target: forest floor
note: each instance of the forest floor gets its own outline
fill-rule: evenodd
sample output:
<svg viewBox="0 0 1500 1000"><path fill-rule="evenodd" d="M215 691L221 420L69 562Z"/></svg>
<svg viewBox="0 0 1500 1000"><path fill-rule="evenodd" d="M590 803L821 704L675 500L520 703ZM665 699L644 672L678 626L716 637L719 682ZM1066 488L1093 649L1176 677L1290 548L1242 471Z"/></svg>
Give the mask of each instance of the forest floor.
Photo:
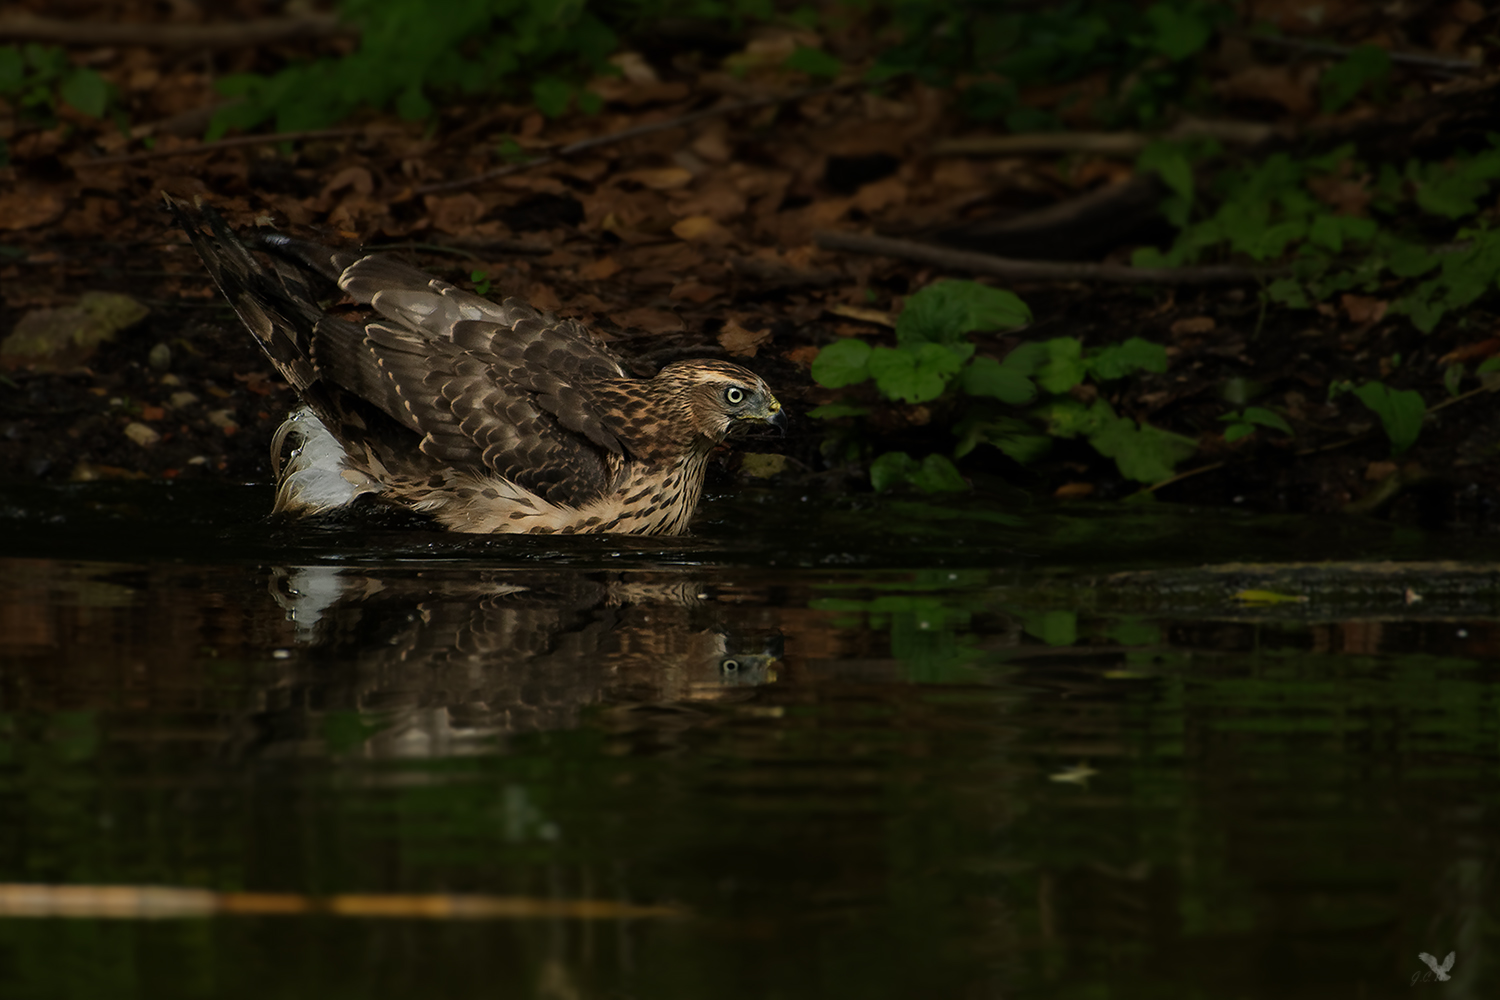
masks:
<svg viewBox="0 0 1500 1000"><path fill-rule="evenodd" d="M215 477L267 482L271 432L296 400L244 331L161 206L161 192L210 202L237 228L268 224L319 241L386 247L449 281L584 320L645 374L680 356L728 356L762 373L795 416L791 435L745 443L727 471L816 478L835 489L869 489L863 467L823 448L831 423L806 416L812 407L856 393L819 388L808 372L820 348L846 336L887 343L904 297L940 278L974 276L962 267L830 249L819 233L877 233L919 240L974 220L1019 219L1134 177L1134 154L1043 151L1005 155L954 154L944 141L996 131L964 120L949 92L915 82L827 85L783 66L797 46L828 42L798 28L765 28L717 54L687 44L617 56L621 74L593 82L604 110L549 119L527 103L453 104L425 123L374 113L314 135L201 145L217 77L347 47L339 37L207 50L79 42L67 51L117 87L126 127L58 106L54 120L37 124L13 107L1 126L11 162L0 170L0 338L16 329L91 328L106 339L23 360L0 360L0 477L52 480ZM1347 295L1307 310L1268 305L1255 281L1178 286L989 278L1027 302L1036 320L1024 330L974 336L980 354L1000 357L1021 340L1071 336L1092 347L1139 337L1168 347L1169 370L1111 383L1107 396L1118 412L1198 441L1198 452L1154 492L1162 500L1288 510L1384 509L1430 522L1485 517L1500 485L1500 413L1486 384L1472 379L1442 407L1442 371L1456 359L1478 360L1500 351L1494 301L1484 301L1425 335L1376 296ZM1205 57L1205 71L1242 122L1271 127L1270 141L1391 121L1446 95L1491 92L1497 75L1480 65L1470 74L1408 72L1398 95L1379 108L1358 102L1337 118L1318 112L1307 60L1226 38ZM1025 468L988 446L969 452L958 469L978 487L1003 481L1043 497L1117 499L1141 490L1082 442L1066 442ZM1329 401L1331 382L1374 378L1423 391L1431 404L1419 451L1394 461L1377 417L1348 395ZM869 395L864 433L916 453L952 445L944 404L888 404ZM1224 439L1227 385L1253 386L1257 403L1285 414L1297 436L1259 434L1232 443ZM1461 55L1480 31L1462 3L1401 42ZM1171 235L1148 216L1084 251L1095 261L1126 263L1132 247ZM95 17L150 24L188 5L74 3L79 25ZM1027 229L1037 259L1068 259L1067 235ZM609 136L608 140L530 167L511 162ZM788 462L740 466L744 452L785 454ZM124 294L147 311L137 318L128 303L88 293ZM1029 256L1014 244L989 248L1007 257ZM1084 104L1066 113L1088 126Z"/></svg>

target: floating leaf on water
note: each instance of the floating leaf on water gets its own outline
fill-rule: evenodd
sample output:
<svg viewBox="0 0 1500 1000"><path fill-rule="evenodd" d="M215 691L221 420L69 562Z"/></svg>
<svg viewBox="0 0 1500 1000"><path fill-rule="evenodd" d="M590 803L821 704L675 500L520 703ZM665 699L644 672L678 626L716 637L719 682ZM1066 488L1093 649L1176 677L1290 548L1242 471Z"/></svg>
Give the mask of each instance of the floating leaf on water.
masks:
<svg viewBox="0 0 1500 1000"><path fill-rule="evenodd" d="M1234 599L1247 604L1273 605L1287 603L1306 603L1311 599L1304 595L1292 595L1261 589L1247 589L1238 591L1234 595Z"/></svg>

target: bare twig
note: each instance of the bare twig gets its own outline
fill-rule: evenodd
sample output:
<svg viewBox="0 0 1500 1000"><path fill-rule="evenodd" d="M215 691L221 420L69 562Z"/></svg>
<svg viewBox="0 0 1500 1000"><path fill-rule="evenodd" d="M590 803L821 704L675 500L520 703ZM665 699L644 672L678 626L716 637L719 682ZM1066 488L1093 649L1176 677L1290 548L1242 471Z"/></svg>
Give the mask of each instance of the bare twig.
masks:
<svg viewBox="0 0 1500 1000"><path fill-rule="evenodd" d="M1481 68L1483 63L1475 60L1456 57L1439 56L1426 53L1391 50L1385 50L1391 62L1453 75L1461 75L1473 72ZM1247 32L1231 31L1226 35L1243 39L1253 43L1297 50L1313 54L1344 57L1353 52L1357 46L1257 34Z"/></svg>
<svg viewBox="0 0 1500 1000"><path fill-rule="evenodd" d="M994 275L1015 280L1060 280L1169 285L1234 284L1256 282L1282 273L1280 269L1210 266L1167 268L1138 268L1112 264L1074 263L1010 259L987 254L956 250L900 239L840 232L821 231L815 234L815 242L822 248L914 260L954 270Z"/></svg>
<svg viewBox="0 0 1500 1000"><path fill-rule="evenodd" d="M60 20L25 14L15 14L0 19L0 41L29 41L78 46L141 46L157 48L250 48L283 41L322 37L358 35L359 28L328 15L314 15L207 24L117 23Z"/></svg>
<svg viewBox="0 0 1500 1000"><path fill-rule="evenodd" d="M1186 119L1172 129L1159 135L1134 132L1058 132L966 137L937 142L932 149L933 155L987 155L1010 156L1077 153L1107 156L1132 157L1139 154L1149 143L1158 139L1213 139L1239 145L1255 145L1274 134L1273 126L1252 122Z"/></svg>
<svg viewBox="0 0 1500 1000"><path fill-rule="evenodd" d="M1424 419L1429 419L1434 414L1448 407L1482 394L1494 392L1500 389L1500 381L1493 384L1481 385L1480 387L1450 398L1427 409Z"/></svg>
<svg viewBox="0 0 1500 1000"><path fill-rule="evenodd" d="M440 182L417 188L414 193L420 195L462 189L560 160L584 151L683 126L708 118L718 117L865 86L861 79L809 88L790 93L746 100L699 110L664 120L574 142L555 151L523 162L508 164L468 178Z"/></svg>
<svg viewBox="0 0 1500 1000"><path fill-rule="evenodd" d="M1131 496L1138 496L1151 493L1189 478L1222 468L1226 465L1226 461L1218 461L1183 472L1139 490Z"/></svg>
<svg viewBox="0 0 1500 1000"><path fill-rule="evenodd" d="M81 169L175 157L212 153L231 148L344 137L362 134L368 131L366 126L239 136L196 145L92 158L77 157L68 164L75 169Z"/></svg>

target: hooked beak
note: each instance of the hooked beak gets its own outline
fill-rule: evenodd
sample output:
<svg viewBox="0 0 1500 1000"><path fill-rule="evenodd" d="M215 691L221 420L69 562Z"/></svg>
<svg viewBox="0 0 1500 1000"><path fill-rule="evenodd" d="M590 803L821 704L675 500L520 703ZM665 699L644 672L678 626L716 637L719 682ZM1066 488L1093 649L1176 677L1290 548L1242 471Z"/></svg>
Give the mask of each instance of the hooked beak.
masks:
<svg viewBox="0 0 1500 1000"><path fill-rule="evenodd" d="M786 434L789 422L785 411L778 400L772 397L761 417L764 421L778 430L783 438Z"/></svg>

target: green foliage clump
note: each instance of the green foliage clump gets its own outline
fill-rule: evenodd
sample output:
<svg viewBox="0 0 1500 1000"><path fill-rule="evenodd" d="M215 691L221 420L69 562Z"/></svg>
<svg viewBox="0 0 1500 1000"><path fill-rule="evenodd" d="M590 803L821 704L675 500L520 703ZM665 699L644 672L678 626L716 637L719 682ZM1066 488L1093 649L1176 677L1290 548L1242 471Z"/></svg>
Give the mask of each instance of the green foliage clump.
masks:
<svg viewBox="0 0 1500 1000"><path fill-rule="evenodd" d="M1137 165L1156 172L1170 190L1162 213L1181 230L1167 252L1143 247L1133 258L1138 267L1169 267L1237 254L1258 263L1285 262L1290 272L1267 283L1267 300L1294 308L1305 308L1343 292L1395 294L1391 311L1408 316L1417 328L1428 333L1446 316L1500 286L1500 233L1484 213L1500 176L1500 137L1492 136L1489 150L1458 154L1442 162L1410 160L1402 168L1386 163L1377 172L1355 158L1353 146L1343 146L1323 156L1301 159L1279 152L1260 162L1221 170L1201 195L1194 184L1193 165L1221 151L1211 144L1155 143L1144 152ZM1397 229L1399 221L1413 217L1465 224L1451 230L1455 242L1443 245ZM1365 189L1369 214L1349 214L1318 198L1317 189L1339 186Z"/></svg>
<svg viewBox="0 0 1500 1000"><path fill-rule="evenodd" d="M1273 411L1260 407L1248 407L1243 410L1223 415L1219 419L1230 423L1223 435L1225 441L1231 443L1247 437L1255 433L1258 427L1264 427L1280 431L1289 436L1294 436L1291 428L1284 418Z"/></svg>
<svg viewBox="0 0 1500 1000"><path fill-rule="evenodd" d="M1022 464L1045 455L1054 439L1084 438L1102 455L1114 459L1123 476L1149 484L1172 476L1173 466L1196 451L1196 442L1116 414L1106 399L1084 402L1073 393L1089 379L1101 384L1144 371L1163 373L1168 365L1164 348L1135 337L1119 345L1086 350L1076 338L1064 337L1021 345L1002 359L978 355L966 335L974 331L1013 329L1030 322L1030 309L1011 293L967 281L941 281L910 297L896 325L896 347L875 347L850 337L824 348L812 364L813 378L827 388L841 388L871 381L884 399L909 405L950 397L960 405L962 415L953 427L958 440L952 456L959 459L981 444L991 445ZM903 452L887 452L870 463L871 481L878 491L903 482L929 492L960 490L966 487L949 457L933 453L919 460ZM868 410L841 401L814 410L812 415L825 418L859 416Z"/></svg>
<svg viewBox="0 0 1500 1000"><path fill-rule="evenodd" d="M1160 0L1145 7L1122 0L1071 0L1060 4L1022 5L995 2L933 3L928 0L892 0L889 12L903 39L880 55L876 75L913 72L932 84L947 85L959 77L980 75L961 91L961 105L974 118L1003 121L1010 131L1031 131L1059 127L1056 115L1022 103L1019 89L1032 85L1064 83L1106 71L1119 86L1092 110L1106 125L1153 124L1161 119L1170 102L1186 90L1195 58L1211 40L1215 27L1231 13L1225 5L1189 0Z"/></svg>
<svg viewBox="0 0 1500 1000"><path fill-rule="evenodd" d="M18 118L46 124L55 119L59 104L65 104L90 117L103 117L111 110L115 96L113 88L94 70L73 65L61 48L30 43L24 46L0 46L0 97L10 103ZM0 166L9 160L4 142L0 139Z"/></svg>
<svg viewBox="0 0 1500 1000"><path fill-rule="evenodd" d="M223 95L238 99L215 115L208 138L215 138L232 128L250 128L270 120L282 131L320 128L336 123L361 107L388 108L412 121L430 116L434 95L493 93L519 78L529 78L531 96L544 114L561 115L576 98L585 110L598 107L598 98L579 90L573 81L582 72L599 72L618 44L616 33L581 0L545 4L527 0L456 0L437 9L419 0L341 0L340 15L362 28L359 49L346 57L292 65L273 75L243 74L223 78L217 86Z"/></svg>

